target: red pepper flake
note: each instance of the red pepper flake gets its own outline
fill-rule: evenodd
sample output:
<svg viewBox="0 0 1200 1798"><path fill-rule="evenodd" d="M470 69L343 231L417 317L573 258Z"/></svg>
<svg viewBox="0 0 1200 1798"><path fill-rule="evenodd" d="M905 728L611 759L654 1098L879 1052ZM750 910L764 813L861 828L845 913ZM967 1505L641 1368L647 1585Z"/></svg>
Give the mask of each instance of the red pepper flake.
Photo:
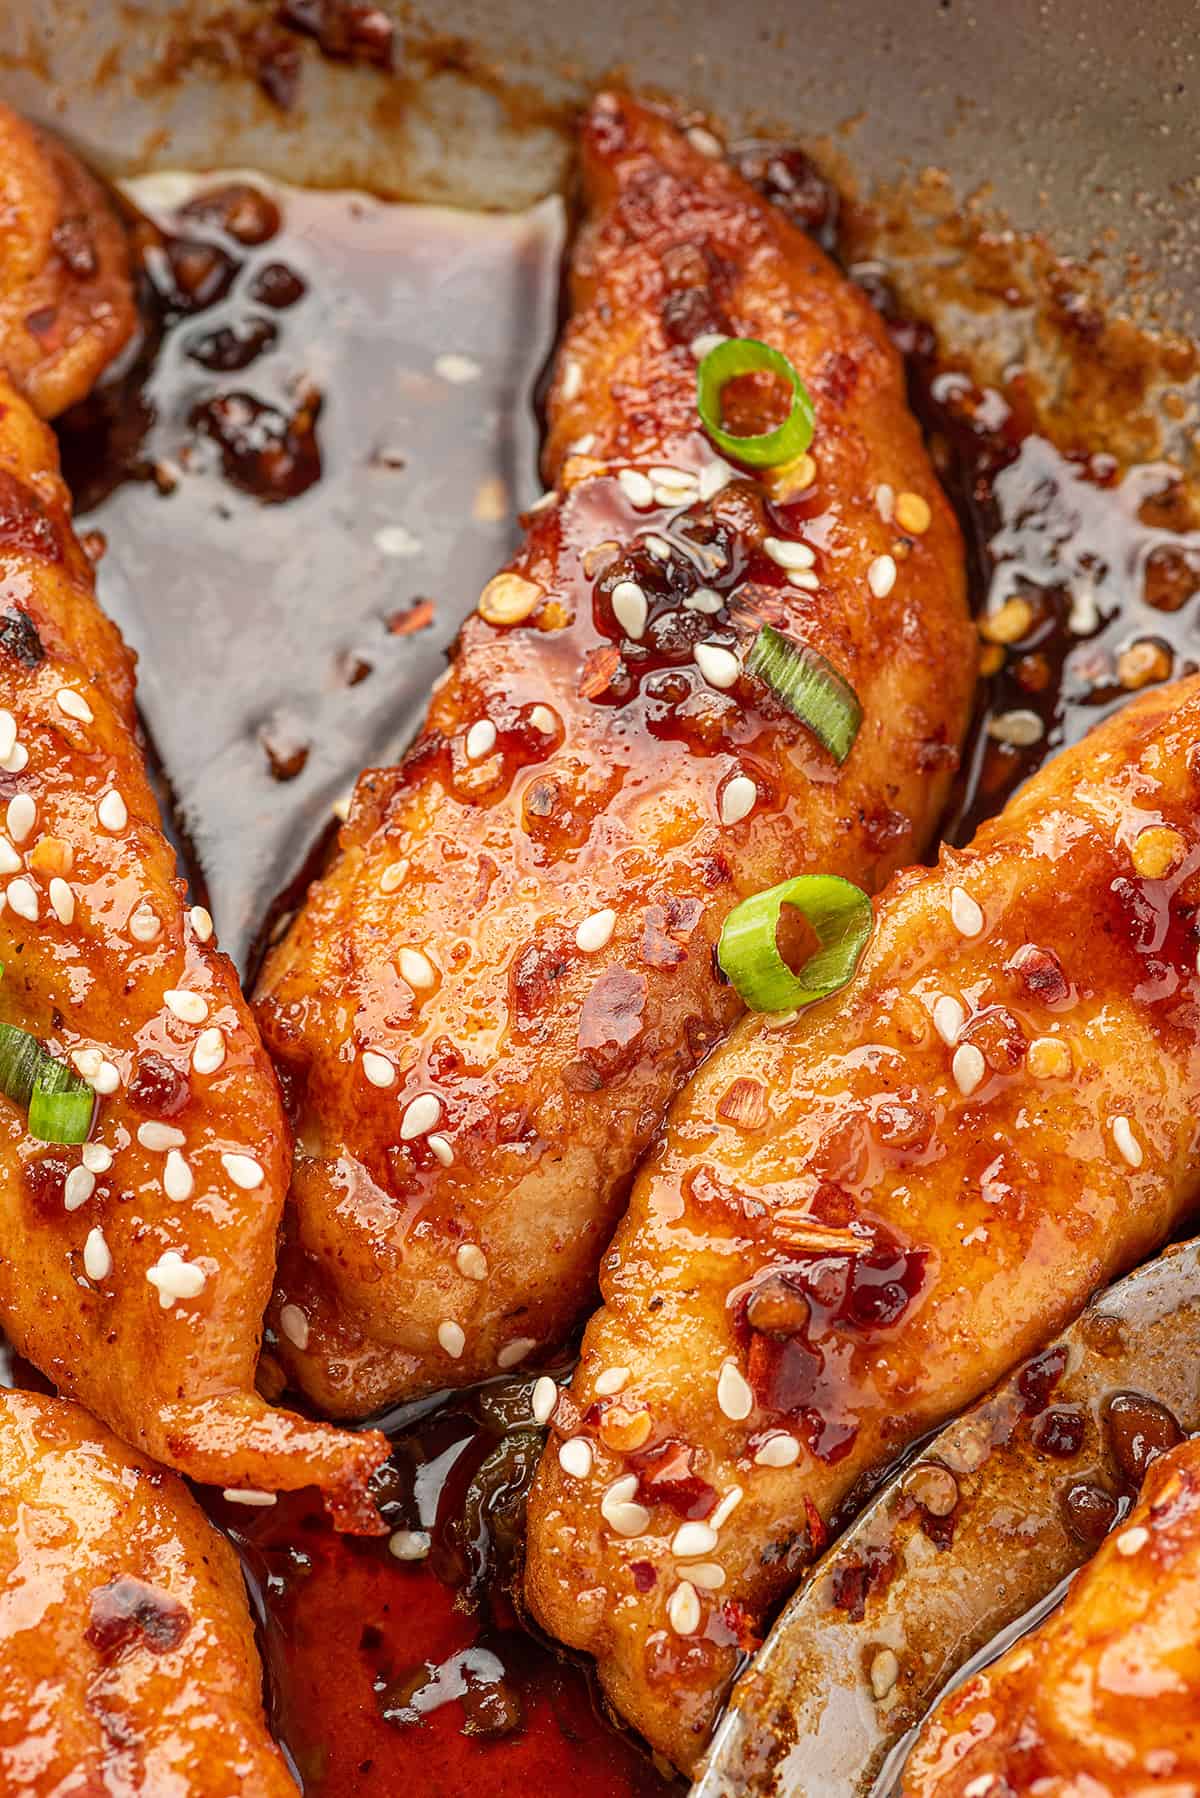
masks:
<svg viewBox="0 0 1200 1798"><path fill-rule="evenodd" d="M756 1080L746 1077L741 1077L733 1081L716 1106L717 1116L743 1130L752 1131L764 1127L769 1115L765 1088Z"/></svg>
<svg viewBox="0 0 1200 1798"><path fill-rule="evenodd" d="M387 629L390 635L405 637L430 627L434 620L435 610L434 602L427 598L414 598L407 607L401 608L390 614L387 620Z"/></svg>
<svg viewBox="0 0 1200 1798"><path fill-rule="evenodd" d="M578 687L579 696L589 699L597 698L607 690L613 682L621 665L621 654L619 649L612 645L591 649L585 657L584 664Z"/></svg>
<svg viewBox="0 0 1200 1798"><path fill-rule="evenodd" d="M639 955L642 962L656 968L672 968L686 959L686 950L667 932L667 909L659 904L648 908L644 916Z"/></svg>
<svg viewBox="0 0 1200 1798"><path fill-rule="evenodd" d="M1005 971L1018 976L1027 993L1051 1006L1063 1004L1070 998L1071 988L1057 954L1053 950L1026 943L1014 954L1006 965Z"/></svg>
<svg viewBox="0 0 1200 1798"><path fill-rule="evenodd" d="M580 1051L597 1053L603 1058L618 1058L641 1036L647 991L646 979L640 972L614 966L605 970L589 991L581 1008L577 1037Z"/></svg>
<svg viewBox="0 0 1200 1798"><path fill-rule="evenodd" d="M135 1645L160 1654L175 1649L187 1633L191 1620L187 1609L169 1593L132 1577L120 1576L93 1591L91 1602L91 1618L84 1637L104 1659L115 1658L125 1647Z"/></svg>
<svg viewBox="0 0 1200 1798"><path fill-rule="evenodd" d="M679 1439L667 1438L628 1457L629 1465L638 1475L638 1500L646 1506L664 1503L687 1520L703 1520L716 1508L718 1494L715 1489L695 1471L694 1461L698 1451Z"/></svg>
<svg viewBox="0 0 1200 1798"><path fill-rule="evenodd" d="M654 1564L647 1560L637 1560L629 1563L629 1569L633 1579L636 1590L642 1595L648 1592L655 1586L657 1577Z"/></svg>

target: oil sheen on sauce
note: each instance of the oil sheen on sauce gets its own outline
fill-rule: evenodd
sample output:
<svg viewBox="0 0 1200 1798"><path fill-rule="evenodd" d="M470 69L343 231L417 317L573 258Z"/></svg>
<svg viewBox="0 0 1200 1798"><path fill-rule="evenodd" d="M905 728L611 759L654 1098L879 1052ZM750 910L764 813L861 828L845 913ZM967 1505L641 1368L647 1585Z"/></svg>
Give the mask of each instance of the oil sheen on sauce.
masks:
<svg viewBox="0 0 1200 1798"><path fill-rule="evenodd" d="M415 725L456 628L516 537L516 510L536 497L536 388L554 339L563 227L556 203L520 219L479 218L221 178L135 182L148 331L117 381L62 425L63 452L85 527L108 537L100 596L141 653L141 703L175 803L176 820L229 948L245 966L278 894L293 883L360 765L393 757ZM273 1723L310 1798L463 1793L485 1778L497 1796L566 1787L587 1798L665 1791L670 1780L601 1711L585 1670L537 1639L516 1610L523 1501L541 1442L525 1374L386 1418L396 1451L379 1484L391 1538L369 1543L334 1536L303 1493L258 1510L211 1498L211 1512L239 1548L256 1603ZM978 716L944 834L961 843L1053 749L1074 740L1135 688L1197 668L1200 550L1178 477L1163 463L1122 470L1109 457L1075 457L1036 433L1016 371L1005 393L977 386L929 326L900 315L880 267L858 269L908 361L912 398L963 523L985 643ZM798 152L750 149L743 166L802 225L837 250L837 198Z"/></svg>

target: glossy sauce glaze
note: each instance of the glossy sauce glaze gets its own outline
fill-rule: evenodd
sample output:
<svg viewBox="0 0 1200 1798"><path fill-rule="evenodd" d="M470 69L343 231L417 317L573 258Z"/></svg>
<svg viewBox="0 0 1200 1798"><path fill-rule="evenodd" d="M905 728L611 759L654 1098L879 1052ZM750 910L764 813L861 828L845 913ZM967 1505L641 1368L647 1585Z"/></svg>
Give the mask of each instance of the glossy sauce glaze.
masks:
<svg viewBox="0 0 1200 1798"><path fill-rule="evenodd" d="M458 1791L484 1776L499 1794L565 1779L595 1798L651 1792L664 1786L659 1773L599 1716L585 1674L522 1628L510 1608L513 1521L536 1454L531 1380L497 1382L439 1408L435 1403L388 1425L397 1450L386 1475L386 1507L404 1563L385 1544L338 1541L301 1496L257 1512L213 1500L240 1550L259 1602L274 1721L311 1794ZM362 525L346 518L345 466L331 458L328 395L313 392L330 318L321 284L334 278L332 258L315 252L305 196L288 195L279 221L253 194L226 196L144 233L149 314L158 321L126 385L66 423L66 457L85 525L112 535L113 546L193 481L204 502L176 506L152 556L128 572L176 618L192 604L186 583L202 574L221 512L233 515L237 537L225 584L255 531L277 534L245 564L245 580L260 584L298 644L304 687L314 693L331 684L328 634L306 624L328 614L328 581L295 594L295 566L277 551L284 531L344 542ZM1104 711L1145 681L1195 667L1200 540L1187 535L1188 506L1168 469L1136 469L1122 481L1114 465L1072 459L1033 433L1017 380L1005 395L976 387L928 329L899 316L876 268L863 271L907 355L915 404L962 519L973 557L974 599L982 612L1014 605L990 631L992 669L948 834L958 842L1053 748L1077 737ZM303 705L247 723L246 695L262 680L260 661L210 686L207 731L225 729L219 784L200 790L206 745L197 740L174 746L192 765L167 757L174 787L187 795L187 828L214 883L210 855L228 859L224 890L245 909L226 930L244 947L274 899L282 873L296 870L252 847L255 826L311 835L331 792L348 785L367 749L323 710L319 738ZM492 490L477 580L456 571L436 607L415 583L393 578L409 558L385 563L395 602L365 649L355 632L346 631L342 686L357 691L372 666L383 666L388 729L376 729L378 743L424 706L434 664L511 538L510 502ZM800 154L748 152L746 169L826 244L837 241L837 205L833 193ZM356 263L370 280L380 208L350 209L341 224L340 292L353 291ZM357 480L388 481L398 462L435 456L414 438L412 449L365 442ZM533 372L551 349L551 313L535 303L516 404L531 402ZM513 472L507 490L532 495L532 434L513 445L493 436ZM208 674L230 666L229 641L200 631L189 648ZM441 316L424 317L423 364L454 351ZM255 797L221 848L219 798ZM428 237L445 258L455 237L443 216L430 221ZM421 214L398 220L396 241L419 242ZM321 763L298 825L291 797ZM102 592L123 623L126 595ZM489 501L463 492L461 502L479 514ZM700 317L680 319L690 336L707 327ZM514 263L535 254L514 237Z"/></svg>

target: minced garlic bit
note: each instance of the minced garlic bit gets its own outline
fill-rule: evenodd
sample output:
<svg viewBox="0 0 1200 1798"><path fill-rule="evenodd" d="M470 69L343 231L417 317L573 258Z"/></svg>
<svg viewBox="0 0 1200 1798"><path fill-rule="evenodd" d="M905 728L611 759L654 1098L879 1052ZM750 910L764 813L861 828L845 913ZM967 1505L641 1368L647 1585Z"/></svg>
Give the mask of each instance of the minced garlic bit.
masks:
<svg viewBox="0 0 1200 1798"><path fill-rule="evenodd" d="M543 597L539 587L525 577L509 572L499 574L487 583L478 602L478 612L488 623L499 626L521 622L533 612Z"/></svg>
<svg viewBox="0 0 1200 1798"><path fill-rule="evenodd" d="M978 624L979 635L993 645L1010 645L1024 638L1032 627L1034 619L1033 607L1027 599L1021 596L1014 596L1005 601L997 610L981 618Z"/></svg>
<svg viewBox="0 0 1200 1798"><path fill-rule="evenodd" d="M1140 831L1133 845L1132 858L1135 870L1140 877L1147 879L1160 879L1175 870L1187 855L1188 843L1179 831L1165 826L1150 826Z"/></svg>
<svg viewBox="0 0 1200 1798"><path fill-rule="evenodd" d="M922 535L929 529L932 519L931 509L927 501L921 496L912 492L902 492L896 497L894 509L894 520L907 535Z"/></svg>
<svg viewBox="0 0 1200 1798"><path fill-rule="evenodd" d="M1071 1073L1072 1059L1069 1047L1061 1038L1047 1036L1036 1038L1030 1043L1026 1058L1026 1067L1031 1076L1036 1079L1064 1078Z"/></svg>

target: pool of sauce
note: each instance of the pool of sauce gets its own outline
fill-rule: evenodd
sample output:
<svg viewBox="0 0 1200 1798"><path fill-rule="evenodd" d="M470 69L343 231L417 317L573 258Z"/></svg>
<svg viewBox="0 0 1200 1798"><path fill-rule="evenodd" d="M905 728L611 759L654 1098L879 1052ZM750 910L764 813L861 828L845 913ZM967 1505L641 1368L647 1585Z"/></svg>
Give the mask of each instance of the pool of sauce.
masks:
<svg viewBox="0 0 1200 1798"><path fill-rule="evenodd" d="M564 220L556 203L519 219L483 218L221 178L133 182L147 334L116 379L61 427L65 461L85 529L107 537L100 596L142 655L140 698L196 881L208 894L226 947L246 966L280 892L295 886L360 765L394 756L415 727L457 627L516 538L518 509L536 496L536 391L555 333ZM516 1609L523 1502L541 1438L530 1414L531 1373L386 1418L396 1451L379 1484L393 1544L334 1537L303 1493L255 1510L203 1495L242 1555L260 1626L271 1718L309 1798L395 1793L458 1794L485 1780L496 1795L565 1787L592 1798L663 1792L671 1781L602 1711L587 1671L532 1634ZM1194 669L1200 660L1200 544L1183 484L1166 462L1130 467L1043 435L1016 364L1001 387L978 382L931 327L902 313L881 264L851 267L883 311L908 364L912 399L965 529L974 606L989 637L978 714L944 835L961 843L1049 753L1078 736L1137 687ZM750 146L745 171L836 254L842 237L837 195L800 153Z"/></svg>

